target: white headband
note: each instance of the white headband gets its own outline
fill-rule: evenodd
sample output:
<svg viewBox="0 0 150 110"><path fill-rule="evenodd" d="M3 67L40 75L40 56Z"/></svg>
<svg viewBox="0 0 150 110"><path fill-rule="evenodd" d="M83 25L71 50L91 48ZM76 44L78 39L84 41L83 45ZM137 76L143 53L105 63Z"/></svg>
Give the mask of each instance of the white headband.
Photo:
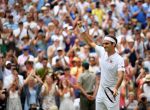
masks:
<svg viewBox="0 0 150 110"><path fill-rule="evenodd" d="M116 42L113 38L106 36L105 38L104 36L104 40L110 41L116 44Z"/></svg>

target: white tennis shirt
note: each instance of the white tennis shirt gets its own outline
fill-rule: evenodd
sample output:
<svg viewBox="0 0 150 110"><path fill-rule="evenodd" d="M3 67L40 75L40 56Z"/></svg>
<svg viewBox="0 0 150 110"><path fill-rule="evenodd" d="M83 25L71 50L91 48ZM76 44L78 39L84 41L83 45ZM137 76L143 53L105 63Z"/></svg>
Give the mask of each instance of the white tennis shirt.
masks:
<svg viewBox="0 0 150 110"><path fill-rule="evenodd" d="M117 52L110 56L108 56L107 52L105 50L102 46L98 46L98 44L95 48L96 51L100 58L101 70L101 76L100 85L102 88L109 87L114 87L116 84L118 79L117 75L118 73L116 72L121 71L125 71L124 64L124 60Z"/></svg>

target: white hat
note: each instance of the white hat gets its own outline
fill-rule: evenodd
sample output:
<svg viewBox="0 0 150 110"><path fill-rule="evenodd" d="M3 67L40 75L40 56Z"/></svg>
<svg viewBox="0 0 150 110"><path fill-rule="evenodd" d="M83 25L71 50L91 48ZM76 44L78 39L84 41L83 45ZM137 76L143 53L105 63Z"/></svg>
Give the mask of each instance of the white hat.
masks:
<svg viewBox="0 0 150 110"><path fill-rule="evenodd" d="M45 6L49 7L51 5L48 3L46 3Z"/></svg>
<svg viewBox="0 0 150 110"><path fill-rule="evenodd" d="M30 28L33 29L37 27L37 23L35 22L31 22L30 24Z"/></svg>
<svg viewBox="0 0 150 110"><path fill-rule="evenodd" d="M134 40L131 36L126 38L127 42L134 42Z"/></svg>
<svg viewBox="0 0 150 110"><path fill-rule="evenodd" d="M50 26L54 26L54 24L55 23L51 22L47 25Z"/></svg>
<svg viewBox="0 0 150 110"><path fill-rule="evenodd" d="M64 49L62 47L58 47L57 50L57 51L62 50Z"/></svg>
<svg viewBox="0 0 150 110"><path fill-rule="evenodd" d="M43 10L47 10L47 8L48 7L44 6L40 9Z"/></svg>
<svg viewBox="0 0 150 110"><path fill-rule="evenodd" d="M61 1L58 3L59 5L64 4L64 3L65 2Z"/></svg>
<svg viewBox="0 0 150 110"><path fill-rule="evenodd" d="M147 74L145 77L145 82L150 82L150 74Z"/></svg>
<svg viewBox="0 0 150 110"><path fill-rule="evenodd" d="M29 6L29 11L34 10L35 7L32 5Z"/></svg>
<svg viewBox="0 0 150 110"><path fill-rule="evenodd" d="M110 4L110 6L113 5L117 6L116 5L114 1L113 0Z"/></svg>
<svg viewBox="0 0 150 110"><path fill-rule="evenodd" d="M11 64L11 62L10 61L6 61L5 65Z"/></svg>

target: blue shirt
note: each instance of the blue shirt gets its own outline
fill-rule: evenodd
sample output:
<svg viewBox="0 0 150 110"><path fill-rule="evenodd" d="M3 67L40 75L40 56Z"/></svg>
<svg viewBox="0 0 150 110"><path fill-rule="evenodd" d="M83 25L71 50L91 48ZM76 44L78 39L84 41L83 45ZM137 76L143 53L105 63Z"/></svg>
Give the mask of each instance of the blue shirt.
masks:
<svg viewBox="0 0 150 110"><path fill-rule="evenodd" d="M14 30L18 28L18 24L12 23L10 24L9 22L5 22L7 23L3 23L5 24L3 25L5 28Z"/></svg>
<svg viewBox="0 0 150 110"><path fill-rule="evenodd" d="M38 12L41 11L41 7L44 6L45 1L43 0L39 0L37 7L37 10Z"/></svg>
<svg viewBox="0 0 150 110"><path fill-rule="evenodd" d="M137 6L136 6L134 7L133 8L133 13L136 13L137 11L141 11L137 14L136 18L138 21L139 22L143 24L146 22L146 16L144 12Z"/></svg>

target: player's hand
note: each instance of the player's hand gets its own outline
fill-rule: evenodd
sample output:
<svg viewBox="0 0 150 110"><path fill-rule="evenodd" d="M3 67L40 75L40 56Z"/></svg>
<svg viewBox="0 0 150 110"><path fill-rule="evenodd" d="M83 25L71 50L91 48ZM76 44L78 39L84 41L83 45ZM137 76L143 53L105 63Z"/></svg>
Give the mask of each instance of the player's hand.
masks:
<svg viewBox="0 0 150 110"><path fill-rule="evenodd" d="M113 95L116 97L118 95L118 91L115 87L113 90Z"/></svg>
<svg viewBox="0 0 150 110"><path fill-rule="evenodd" d="M84 26L81 21L78 21L77 24L77 28L78 28L80 33L82 33L86 32L85 24Z"/></svg>

